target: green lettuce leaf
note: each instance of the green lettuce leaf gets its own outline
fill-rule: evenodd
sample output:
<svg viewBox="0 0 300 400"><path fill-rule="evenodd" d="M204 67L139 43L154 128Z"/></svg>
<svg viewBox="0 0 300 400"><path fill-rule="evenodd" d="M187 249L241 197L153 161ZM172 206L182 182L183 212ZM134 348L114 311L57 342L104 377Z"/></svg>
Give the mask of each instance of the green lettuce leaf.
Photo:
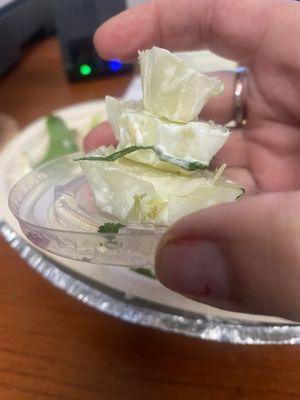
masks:
<svg viewBox="0 0 300 400"><path fill-rule="evenodd" d="M78 148L75 142L75 131L68 128L67 126L61 118L51 115L46 120L47 131L50 139L48 149L45 155L42 160L39 164L42 164L58 157L72 153L77 152Z"/></svg>

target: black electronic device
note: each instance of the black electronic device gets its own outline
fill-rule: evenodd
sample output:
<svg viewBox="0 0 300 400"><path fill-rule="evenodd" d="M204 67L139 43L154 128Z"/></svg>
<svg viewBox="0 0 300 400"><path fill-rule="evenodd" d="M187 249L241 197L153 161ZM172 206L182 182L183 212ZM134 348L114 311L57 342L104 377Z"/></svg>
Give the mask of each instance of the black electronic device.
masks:
<svg viewBox="0 0 300 400"><path fill-rule="evenodd" d="M21 57L23 46L33 37L39 34L47 34L52 31L52 23L53 19L52 12L52 0L0 0L0 76L7 72Z"/></svg>
<svg viewBox="0 0 300 400"><path fill-rule="evenodd" d="M118 60L112 60L106 61L100 58L93 46L93 36L98 26L109 18L126 9L126 5L125 0L55 0L54 7L55 24L58 37L60 41L63 57L66 72L70 80L82 80L117 74L132 70L132 65L124 64Z"/></svg>

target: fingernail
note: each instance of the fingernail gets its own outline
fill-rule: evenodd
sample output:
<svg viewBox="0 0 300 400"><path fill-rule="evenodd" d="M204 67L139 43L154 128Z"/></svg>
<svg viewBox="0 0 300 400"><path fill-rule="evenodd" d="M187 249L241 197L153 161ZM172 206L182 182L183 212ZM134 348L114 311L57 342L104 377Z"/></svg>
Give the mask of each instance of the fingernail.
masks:
<svg viewBox="0 0 300 400"><path fill-rule="evenodd" d="M213 242L205 241L195 237L190 238L182 238L170 240L164 245L158 249L156 260L156 271L159 281L172 290L193 298L217 300L228 300L230 296L230 285L228 272L226 268L224 257L219 249Z"/></svg>

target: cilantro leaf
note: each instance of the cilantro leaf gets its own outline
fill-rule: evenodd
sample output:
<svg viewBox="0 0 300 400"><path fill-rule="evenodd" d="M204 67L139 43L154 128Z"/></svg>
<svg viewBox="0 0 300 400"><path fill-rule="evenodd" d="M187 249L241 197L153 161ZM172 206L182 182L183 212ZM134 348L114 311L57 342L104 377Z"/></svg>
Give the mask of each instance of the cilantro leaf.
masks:
<svg viewBox="0 0 300 400"><path fill-rule="evenodd" d="M131 268L132 271L139 274L143 275L149 278L156 279L156 277L153 271L149 269L145 268Z"/></svg>
<svg viewBox="0 0 300 400"><path fill-rule="evenodd" d="M105 223L98 228L98 233L110 233L117 234L121 228L125 227L125 225L118 223Z"/></svg>

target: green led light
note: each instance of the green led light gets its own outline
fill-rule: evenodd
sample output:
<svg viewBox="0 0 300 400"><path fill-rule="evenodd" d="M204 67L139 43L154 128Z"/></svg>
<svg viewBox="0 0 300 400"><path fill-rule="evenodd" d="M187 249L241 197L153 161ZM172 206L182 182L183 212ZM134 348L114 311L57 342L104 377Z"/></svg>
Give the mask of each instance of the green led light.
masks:
<svg viewBox="0 0 300 400"><path fill-rule="evenodd" d="M82 64L81 66L80 64L79 70L81 75L86 76L90 75L92 71L92 70L91 66L87 64Z"/></svg>

